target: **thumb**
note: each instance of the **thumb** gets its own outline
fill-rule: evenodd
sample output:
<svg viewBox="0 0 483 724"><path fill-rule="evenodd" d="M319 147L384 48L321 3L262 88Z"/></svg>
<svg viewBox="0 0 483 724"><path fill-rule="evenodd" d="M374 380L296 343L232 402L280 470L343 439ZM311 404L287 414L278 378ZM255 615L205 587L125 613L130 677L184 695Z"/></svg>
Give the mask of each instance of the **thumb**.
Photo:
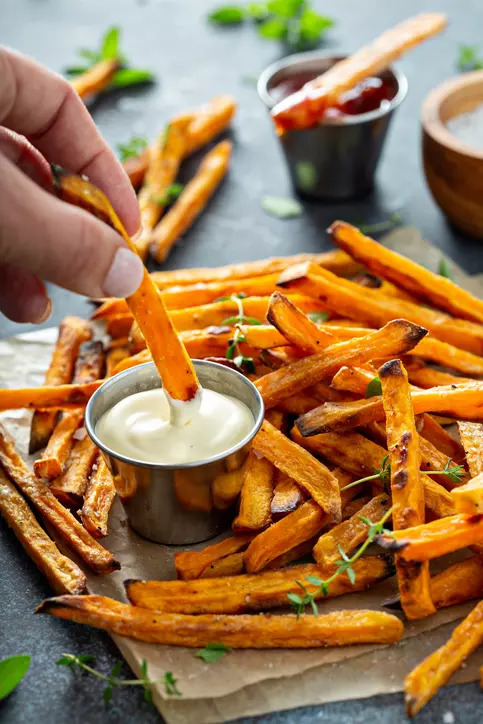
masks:
<svg viewBox="0 0 483 724"><path fill-rule="evenodd" d="M21 268L67 289L88 296L128 296L136 290L141 282L144 267L138 256L127 248L123 240L113 229L85 211L65 203L40 188L6 158L0 154L0 262Z"/></svg>

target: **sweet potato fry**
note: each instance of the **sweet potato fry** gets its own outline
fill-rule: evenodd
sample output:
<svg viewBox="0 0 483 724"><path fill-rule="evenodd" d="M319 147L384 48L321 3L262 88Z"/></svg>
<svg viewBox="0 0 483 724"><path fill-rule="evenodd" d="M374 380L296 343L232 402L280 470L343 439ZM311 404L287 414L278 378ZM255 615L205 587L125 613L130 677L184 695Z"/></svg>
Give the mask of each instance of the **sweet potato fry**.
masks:
<svg viewBox="0 0 483 724"><path fill-rule="evenodd" d="M470 515L477 515L483 513L483 472L466 483L454 488L451 493L455 503L455 507L458 512Z"/></svg>
<svg viewBox="0 0 483 724"><path fill-rule="evenodd" d="M308 128L320 122L326 109L335 104L344 93L352 88L366 77L378 74L404 53L427 38L442 31L446 25L446 19L444 15L436 13L427 13L410 18L386 31L370 44L363 47L357 52L336 64L321 76L305 84L301 90L289 96L277 104L270 113L280 134L287 130Z"/></svg>
<svg viewBox="0 0 483 724"><path fill-rule="evenodd" d="M213 562L208 567L204 569L199 578L214 578L239 575L244 572L243 552L231 554Z"/></svg>
<svg viewBox="0 0 483 724"><path fill-rule="evenodd" d="M141 185L147 168L149 156L149 149L145 149L140 155L128 158L122 164L133 186L137 191Z"/></svg>
<svg viewBox="0 0 483 724"><path fill-rule="evenodd" d="M98 449L91 439L87 435L82 439L78 440L74 443L66 471L51 482L50 489L53 494L66 505L75 506L81 502L87 487L88 478L98 453Z"/></svg>
<svg viewBox="0 0 483 724"><path fill-rule="evenodd" d="M444 386L450 384L458 384L471 381L470 378L466 378L445 372L426 365L415 367L409 363L406 367L410 382L414 385L425 389L438 386Z"/></svg>
<svg viewBox="0 0 483 724"><path fill-rule="evenodd" d="M125 347L120 347L116 348L113 348L108 351L106 357L106 377L109 377L113 375L116 368L121 362L130 356L130 351Z"/></svg>
<svg viewBox="0 0 483 724"><path fill-rule="evenodd" d="M304 542L292 548L285 553L272 560L266 567L265 570L277 570L297 562L299 566L304 563L313 562L313 559L311 553L317 538L315 537Z"/></svg>
<svg viewBox="0 0 483 724"><path fill-rule="evenodd" d="M214 282L225 282L280 273L289 267L309 261L328 269L338 275L349 276L357 271L360 267L346 254L337 249L315 254L308 254L304 253L285 257L277 257L218 267L155 271L151 275L160 290L175 286L180 286Z"/></svg>
<svg viewBox="0 0 483 724"><path fill-rule="evenodd" d="M26 551L31 559L47 579L55 592L62 593L80 594L84 592L86 583L85 576L78 566L67 557L62 555L55 544L41 527L23 497L5 475L0 466L0 513Z"/></svg>
<svg viewBox="0 0 483 724"><path fill-rule="evenodd" d="M271 523L271 500L273 495L274 477L274 468L270 461L263 457L258 457L251 449L244 467L243 481L240 493L240 506L238 514L232 524L233 531L243 531L260 530Z"/></svg>
<svg viewBox="0 0 483 724"><path fill-rule="evenodd" d="M466 459L471 475L475 477L483 472L483 424L460 421L458 421L458 430L466 455Z"/></svg>
<svg viewBox="0 0 483 724"><path fill-rule="evenodd" d="M378 369L382 388L382 397L386 421L386 432L391 468L392 518L394 532L425 523L424 494L424 484L420 476L421 458L419 447L419 437L417 432L410 394L410 389L406 371L400 360L391 360ZM396 555L395 561L402 606L407 619L419 619L433 614L435 609L430 596L429 562L408 562Z"/></svg>
<svg viewBox="0 0 483 724"><path fill-rule="evenodd" d="M323 432L348 429L354 427L364 425L374 420L381 420L384 415L381 397L377 396L366 400L360 400L345 402L328 402L298 418L296 424L302 435L307 436ZM439 412L456 419L483 420L483 382L475 382L432 388L428 390L411 390L411 398L415 414L426 412Z"/></svg>
<svg viewBox="0 0 483 724"><path fill-rule="evenodd" d="M323 616L303 615L298 618L294 615L271 616L267 614L241 616L212 615L208 614L196 616L163 613L148 611L140 607L127 605L102 596L61 596L44 601L36 613L44 613L86 624L141 641L171 645L199 647L215 641L233 648L254 649L279 648L307 648L345 645L359 643L392 643L400 640L403 632L403 624L394 615L376 611L341 611L327 614Z"/></svg>
<svg viewBox="0 0 483 724"><path fill-rule="evenodd" d="M233 117L236 110L236 102L234 98L228 95L223 95L216 97L207 104L195 112L191 121L188 127L188 141L186 151L187 155L195 152L207 144L221 133L227 128Z"/></svg>
<svg viewBox="0 0 483 724"><path fill-rule="evenodd" d="M300 592L295 580L303 581L309 576L320 576L322 570L315 564L303 564L286 569L215 579L191 581L141 581L131 580L125 581L126 591L129 601L136 606L159 611L196 614L207 613L240 613L253 612L287 605L287 594L291 592ZM392 575L394 571L390 557L378 556L363 557L354 564L356 578L353 586L345 574L339 576L330 586L328 598L333 598L349 592L361 591ZM309 583L307 589L313 590Z"/></svg>
<svg viewBox="0 0 483 724"><path fill-rule="evenodd" d="M0 389L0 410L21 409L44 409L48 408L59 409L68 409L83 408L89 399L99 387L103 380L85 384L69 384L54 386L45 386L34 388Z"/></svg>
<svg viewBox="0 0 483 724"><path fill-rule="evenodd" d="M477 649L483 642L483 601L481 601L465 619L454 630L448 642L441 647L423 661L406 676L404 684L406 711L410 717L414 716L436 693L441 686L445 684L471 653Z"/></svg>
<svg viewBox="0 0 483 724"><path fill-rule="evenodd" d="M242 467L235 470L221 473L214 478L212 484L212 494L214 507L218 509L225 509L231 507L238 497L242 488L244 475L244 468Z"/></svg>
<svg viewBox="0 0 483 724"><path fill-rule="evenodd" d="M296 428L292 428L291 435L293 439L316 454L320 455L332 463L341 467L359 478L373 474L375 469L380 470L384 459L387 455L386 449L357 433L334 433L322 434L306 438L302 437ZM424 487L426 508L434 515L438 517L450 516L455 513L454 503L449 491L426 475L422 475ZM382 485L381 481L377 478L376 483Z"/></svg>
<svg viewBox="0 0 483 724"><path fill-rule="evenodd" d="M288 476L278 469L275 478L275 485L271 505L271 510L272 516L276 516L285 515L295 510L303 502L304 498L302 491L296 483Z"/></svg>
<svg viewBox="0 0 483 724"><path fill-rule="evenodd" d="M175 331L160 294L145 268L143 279L137 291L126 300L128 305L140 328L151 352L166 391L172 399L183 401L191 400L200 389L194 368L188 355ZM62 171L56 171L54 185L57 195L65 201L86 209L115 229L122 237L131 250L135 252L135 248L104 193L84 179Z"/></svg>
<svg viewBox="0 0 483 724"><path fill-rule="evenodd" d="M436 608L438 609L462 603L476 598L480 598L483 587L483 559L476 555L463 561L457 562L440 573L431 578L430 583L431 597Z"/></svg>
<svg viewBox="0 0 483 724"><path fill-rule="evenodd" d="M367 268L379 276L390 281L435 307L447 311L450 315L483 323L483 301L479 299L447 278L434 273L405 257L389 249L367 236L351 225L341 221L336 221L327 229L334 243Z"/></svg>
<svg viewBox="0 0 483 724"><path fill-rule="evenodd" d="M199 511L206 513L211 512L213 505L211 487L211 481L199 476L195 470L184 469L175 470L174 475L174 489L176 497L182 507L188 510Z"/></svg>
<svg viewBox="0 0 483 724"><path fill-rule="evenodd" d="M70 548L76 553L95 571L102 574L110 573L120 567L110 552L102 547L55 497L44 483L34 476L16 450L13 441L0 424L0 462L7 474L24 495L35 507Z"/></svg>
<svg viewBox="0 0 483 724"><path fill-rule="evenodd" d="M263 397L266 407L271 407L281 400L335 374L342 365L362 363L380 355L385 356L401 354L412 348L426 334L426 330L404 320L393 320L382 328L363 337L331 345L321 353L304 358L265 376L255 383Z"/></svg>
<svg viewBox="0 0 483 724"><path fill-rule="evenodd" d="M66 317L59 326L59 333L50 364L45 376L45 385L50 386L66 384L71 381L78 352L80 345L90 337L91 333L88 322L77 317ZM33 416L31 425L29 449L30 455L45 446L55 426L57 415L56 411L36 411Z"/></svg>
<svg viewBox="0 0 483 724"><path fill-rule="evenodd" d="M248 545L253 538L253 534L241 534L227 538L220 542L210 545L199 551L188 551L175 554L174 559L174 563L178 578L185 580L189 580L199 578L207 567L220 560L228 556L245 550Z"/></svg>
<svg viewBox="0 0 483 724"><path fill-rule="evenodd" d="M101 453L99 453L94 464L92 473L87 485L81 510L79 511L79 515L86 530L95 538L100 538L106 536L108 532L108 517L116 492L113 478L102 457Z"/></svg>
<svg viewBox="0 0 483 724"><path fill-rule="evenodd" d="M129 335L133 321L133 317L129 312L121 314L115 314L106 318L106 332L113 340L115 339L124 338Z"/></svg>
<svg viewBox="0 0 483 724"><path fill-rule="evenodd" d="M383 534L376 537L376 542L385 549L398 552L403 558L409 561L424 561L443 556L447 553L472 545L483 542L483 515L467 515L460 513L448 517L436 520L404 530L396 531L390 536Z"/></svg>
<svg viewBox="0 0 483 724"><path fill-rule="evenodd" d="M51 479L58 477L63 473L72 447L74 434L81 424L83 419L83 411L79 409L65 412L56 426L40 459L34 462L34 471L37 476L42 478ZM102 375L105 357L102 342L98 341L84 342L80 347L73 378L74 384L83 384L98 380Z"/></svg>
<svg viewBox="0 0 483 724"><path fill-rule="evenodd" d="M167 202L166 195L169 187L175 180L182 160L187 148L188 137L187 130L193 118L189 115L183 115L172 120L150 147L148 151L148 164L143 183L138 195L141 217L141 232L134 241L137 250L141 258L145 259L151 239L151 235L162 214L164 208Z"/></svg>
<svg viewBox="0 0 483 724"><path fill-rule="evenodd" d="M151 242L150 250L157 262L161 263L166 259L174 245L181 235L185 233L199 215L227 172L232 148L232 144L228 141L223 141L206 155L193 179L189 182L175 203L153 230L150 238Z"/></svg>
<svg viewBox="0 0 483 724"><path fill-rule="evenodd" d="M353 281L361 286L380 290L385 295L412 301L416 301L415 297L385 279L383 279L368 272L362 271L352 278Z"/></svg>
<svg viewBox="0 0 483 724"><path fill-rule="evenodd" d="M386 513L391 504L389 496L383 493L375 497L360 509L355 515L333 527L330 531L323 533L319 538L313 550L316 562L325 570L332 568L341 557L339 546L347 556L361 543L367 538L368 525L360 519L361 515L376 523Z"/></svg>
<svg viewBox="0 0 483 724"><path fill-rule="evenodd" d="M252 441L252 449L261 454L275 466L290 477L311 496L328 516L328 522L339 522L341 518L341 499L337 479L325 466L304 449L285 436L265 419L259 432Z"/></svg>
<svg viewBox="0 0 483 724"><path fill-rule="evenodd" d="M110 84L114 74L119 67L119 61L116 59L108 59L99 61L88 70L72 79L70 82L71 85L81 98L85 98L93 94L98 93L106 89Z"/></svg>
<svg viewBox="0 0 483 724"><path fill-rule="evenodd" d="M463 447L460 442L454 439L441 425L437 423L432 415L422 414L422 426L419 434L433 444L437 449L450 458L458 463L462 463L465 459L465 452Z"/></svg>
<svg viewBox="0 0 483 724"><path fill-rule="evenodd" d="M336 342L337 338L332 334L321 329L280 292L275 292L271 295L267 317L268 321L292 344L311 354L316 353Z"/></svg>
<svg viewBox="0 0 483 724"><path fill-rule="evenodd" d="M324 303L329 311L357 320L362 320L377 328L396 318L403 318L423 327L437 339L478 355L483 355L483 325L463 319L454 318L444 313L407 301L384 295L377 290L363 288L351 281L337 277L329 271L309 263L287 270L279 277L278 285L294 291L306 294Z"/></svg>

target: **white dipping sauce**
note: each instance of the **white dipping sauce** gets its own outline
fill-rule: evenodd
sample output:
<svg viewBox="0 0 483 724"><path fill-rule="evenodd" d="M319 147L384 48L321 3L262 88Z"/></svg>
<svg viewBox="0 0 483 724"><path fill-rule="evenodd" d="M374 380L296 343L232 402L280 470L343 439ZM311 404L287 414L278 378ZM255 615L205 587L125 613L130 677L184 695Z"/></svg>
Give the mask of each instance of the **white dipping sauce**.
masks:
<svg viewBox="0 0 483 724"><path fill-rule="evenodd" d="M246 437L253 427L254 418L250 410L244 403L233 397L207 389L201 390L201 400L197 397L189 402L170 401L175 407L174 421L170 423L170 406L164 390L160 388L137 393L125 398L104 414L96 425L96 433L103 443L117 453L140 461L174 465L205 460L226 451Z"/></svg>

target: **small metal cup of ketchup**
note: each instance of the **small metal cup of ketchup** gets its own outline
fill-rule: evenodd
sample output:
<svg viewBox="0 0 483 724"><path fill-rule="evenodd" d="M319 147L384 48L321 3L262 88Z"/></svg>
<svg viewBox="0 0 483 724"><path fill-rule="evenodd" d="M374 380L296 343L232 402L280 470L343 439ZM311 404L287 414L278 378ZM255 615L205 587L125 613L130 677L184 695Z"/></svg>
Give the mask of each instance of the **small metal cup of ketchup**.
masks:
<svg viewBox="0 0 483 724"><path fill-rule="evenodd" d="M372 189L377 166L393 112L404 99L407 92L407 80L401 72L394 69L388 69L378 76L367 78L341 97L337 106L328 109L318 124L308 129L284 131L279 137L292 182L296 190L304 196L329 201L340 201L363 196ZM257 89L261 99L269 110L286 97L299 90L307 83L326 71L343 57L310 52L290 56L269 66L259 77Z"/></svg>
<svg viewBox="0 0 483 724"><path fill-rule="evenodd" d="M168 545L186 545L209 539L228 528L234 512L216 507L212 492L212 482L217 475L239 469L245 460L250 442L263 423L264 407L260 393L250 380L237 371L217 363L195 359L193 363L201 386L232 397L245 404L253 416L253 425L247 434L229 449L207 459L175 464L165 464L161 462L142 462L109 447L99 433L98 421L118 403L128 396L162 387L162 383L154 363L147 363L129 369L107 380L90 399L86 409L85 422L87 433L99 448L115 480L116 489L127 515L131 527L142 536L150 540ZM159 459L163 460L163 450L160 444Z"/></svg>

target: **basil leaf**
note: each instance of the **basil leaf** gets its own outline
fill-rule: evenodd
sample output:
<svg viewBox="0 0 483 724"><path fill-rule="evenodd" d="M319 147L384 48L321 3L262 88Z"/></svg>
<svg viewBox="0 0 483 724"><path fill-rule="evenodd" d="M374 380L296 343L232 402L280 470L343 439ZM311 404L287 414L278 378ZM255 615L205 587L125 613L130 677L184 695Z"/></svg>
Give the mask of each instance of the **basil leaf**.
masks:
<svg viewBox="0 0 483 724"><path fill-rule="evenodd" d="M114 75L110 87L117 88L121 88L143 83L153 82L155 77L152 72L144 69L138 69L126 68L118 70Z"/></svg>
<svg viewBox="0 0 483 724"><path fill-rule="evenodd" d="M101 50L100 55L102 60L110 60L119 58L120 27L116 26L111 26L106 32L101 43Z"/></svg>
<svg viewBox="0 0 483 724"><path fill-rule="evenodd" d="M0 661L0 701L8 695L14 690L21 681L29 668L32 658L28 655L18 655L6 658Z"/></svg>
<svg viewBox="0 0 483 724"><path fill-rule="evenodd" d="M245 16L245 12L243 8L239 6L226 6L213 10L208 16L208 20L213 23L221 25L239 24L239 23L243 22Z"/></svg>
<svg viewBox="0 0 483 724"><path fill-rule="evenodd" d="M452 275L445 259L441 258L439 265L438 272L439 275L448 279L452 280Z"/></svg>
<svg viewBox="0 0 483 724"><path fill-rule="evenodd" d="M381 395L382 393L382 388L381 381L379 376L375 376L367 385L366 390L365 397L368 398Z"/></svg>
<svg viewBox="0 0 483 724"><path fill-rule="evenodd" d="M261 201L261 205L264 211L273 216L282 219L294 218L300 216L304 210L302 206L296 199L271 196L265 196Z"/></svg>
<svg viewBox="0 0 483 724"><path fill-rule="evenodd" d="M329 317L329 313L324 311L320 311L322 312L309 312L307 315L310 320L315 323L318 323L326 321Z"/></svg>

